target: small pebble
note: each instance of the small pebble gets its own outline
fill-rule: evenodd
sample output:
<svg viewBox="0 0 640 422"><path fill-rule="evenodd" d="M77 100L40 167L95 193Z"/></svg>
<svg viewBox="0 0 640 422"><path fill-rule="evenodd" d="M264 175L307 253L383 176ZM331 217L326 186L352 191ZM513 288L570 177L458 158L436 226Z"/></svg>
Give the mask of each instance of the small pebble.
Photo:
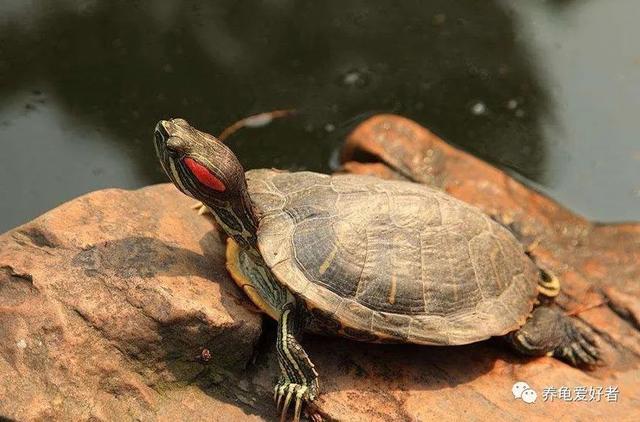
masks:
<svg viewBox="0 0 640 422"><path fill-rule="evenodd" d="M205 362L208 362L211 358L211 354L209 350L205 348L201 352L201 360Z"/></svg>
<svg viewBox="0 0 640 422"><path fill-rule="evenodd" d="M474 104L473 104L471 108L471 110L472 114L477 115L482 115L486 113L487 109L486 105L482 102L478 102Z"/></svg>
<svg viewBox="0 0 640 422"><path fill-rule="evenodd" d="M27 344L25 340L23 338L16 343L16 346L20 349L25 349L27 346Z"/></svg>
<svg viewBox="0 0 640 422"><path fill-rule="evenodd" d="M354 85L360 81L360 74L357 72L350 72L345 75L343 79L343 83L347 85Z"/></svg>

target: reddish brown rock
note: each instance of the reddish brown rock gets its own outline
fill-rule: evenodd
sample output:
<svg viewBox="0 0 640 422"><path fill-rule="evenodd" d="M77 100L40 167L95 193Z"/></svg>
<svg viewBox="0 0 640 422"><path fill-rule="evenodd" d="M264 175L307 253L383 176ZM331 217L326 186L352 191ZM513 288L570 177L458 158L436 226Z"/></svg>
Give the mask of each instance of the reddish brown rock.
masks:
<svg viewBox="0 0 640 422"><path fill-rule="evenodd" d="M274 350L274 323L268 323L260 342L260 319L224 271L222 245L209 220L190 210L191 201L166 184L133 192L109 190L82 197L0 237L0 415L20 420L69 419L129 420L275 420L271 389L279 373ZM343 157L345 170L436 185L511 224L525 241L538 240L535 257L564 280L560 304L597 332L606 363L592 372L580 371L551 358L528 359L513 354L497 340L461 347L429 347L409 345L373 345L307 335L303 342L321 376L321 394L313 409L328 420L353 421L426 420L637 420L640 403L640 342L639 325L640 228L633 224L604 226L591 224L483 162L453 148L414 122L395 116L377 116L360 125L349 138ZM584 401L542 400L544 387L618 387L618 401ZM511 388L516 381L525 381L539 393L536 404L527 404L512 397Z"/></svg>
<svg viewBox="0 0 640 422"><path fill-rule="evenodd" d="M224 270L222 246L210 222L198 217L190 208L190 201L168 184L131 192L116 190L100 191L74 200L0 237L0 415L18 420L134 420L174 419L210 420L223 413L226 420L244 420L253 418L235 405L237 399L231 394L227 398L195 385L225 381L248 364L261 331L261 318L245 306L246 301ZM211 359L205 364L200 357L204 347L210 351Z"/></svg>

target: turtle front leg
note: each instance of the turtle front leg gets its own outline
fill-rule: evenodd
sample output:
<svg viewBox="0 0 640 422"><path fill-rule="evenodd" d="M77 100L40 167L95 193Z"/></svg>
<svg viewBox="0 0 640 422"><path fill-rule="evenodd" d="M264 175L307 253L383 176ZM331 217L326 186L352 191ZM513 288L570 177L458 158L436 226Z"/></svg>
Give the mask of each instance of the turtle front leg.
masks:
<svg viewBox="0 0 640 422"><path fill-rule="evenodd" d="M301 309L295 303L289 303L283 307L279 321L276 346L278 359L282 374L274 389L274 396L277 408L281 413L280 421L285 421L291 401L295 399L294 418L295 422L299 421L303 404L314 400L319 392L318 375L307 354L298 342L298 337L302 330L304 322Z"/></svg>
<svg viewBox="0 0 640 422"><path fill-rule="evenodd" d="M533 312L530 318L520 329L507 335L506 340L518 351L524 354L533 356L552 355L569 363L574 366L593 365L599 361L599 352L594 338L588 333L578 328L572 320L558 309L550 306L539 306Z"/></svg>

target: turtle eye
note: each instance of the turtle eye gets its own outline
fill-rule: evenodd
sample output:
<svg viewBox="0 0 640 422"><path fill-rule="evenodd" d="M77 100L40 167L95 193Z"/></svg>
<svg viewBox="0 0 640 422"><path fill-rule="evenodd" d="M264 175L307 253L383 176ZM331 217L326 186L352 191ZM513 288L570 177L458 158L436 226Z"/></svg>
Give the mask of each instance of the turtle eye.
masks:
<svg viewBox="0 0 640 422"><path fill-rule="evenodd" d="M209 188L215 191L222 192L226 191L226 187L224 183L204 166L193 159L187 156L183 161L186 166L199 182Z"/></svg>
<svg viewBox="0 0 640 422"><path fill-rule="evenodd" d="M187 143L181 138L177 137L173 136L175 137L171 137L166 140L166 146L167 150L173 153L185 153L187 149Z"/></svg>

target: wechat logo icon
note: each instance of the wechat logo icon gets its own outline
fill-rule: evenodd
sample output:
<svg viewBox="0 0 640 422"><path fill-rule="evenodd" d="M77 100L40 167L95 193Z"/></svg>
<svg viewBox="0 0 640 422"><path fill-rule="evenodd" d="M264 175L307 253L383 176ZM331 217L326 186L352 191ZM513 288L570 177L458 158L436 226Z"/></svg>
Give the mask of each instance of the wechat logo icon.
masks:
<svg viewBox="0 0 640 422"><path fill-rule="evenodd" d="M515 399L520 399L527 404L531 404L535 402L537 398L537 394L526 382L520 381L514 384L512 388L512 393Z"/></svg>

